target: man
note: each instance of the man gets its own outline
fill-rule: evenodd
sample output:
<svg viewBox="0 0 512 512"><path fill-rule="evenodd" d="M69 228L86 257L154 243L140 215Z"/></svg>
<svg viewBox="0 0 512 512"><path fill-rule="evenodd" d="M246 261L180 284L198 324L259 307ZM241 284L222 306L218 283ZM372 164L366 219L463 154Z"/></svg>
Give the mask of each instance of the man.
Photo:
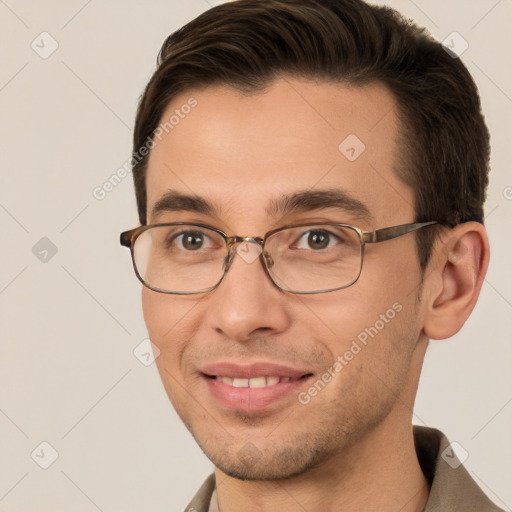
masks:
<svg viewBox="0 0 512 512"><path fill-rule="evenodd" d="M233 512L238 511L499 511L474 483L441 432L411 425L414 400L428 340L448 338L460 330L476 303L488 264L489 250L482 214L488 178L489 140L474 82L459 59L390 9L370 6L359 0L242 0L210 9L167 39L160 53L159 64L140 101L134 135L134 177L141 227L121 234L122 243L131 248L136 274L143 283L143 310L150 337L160 354L156 361L164 386L177 412L216 469L185 510Z"/></svg>

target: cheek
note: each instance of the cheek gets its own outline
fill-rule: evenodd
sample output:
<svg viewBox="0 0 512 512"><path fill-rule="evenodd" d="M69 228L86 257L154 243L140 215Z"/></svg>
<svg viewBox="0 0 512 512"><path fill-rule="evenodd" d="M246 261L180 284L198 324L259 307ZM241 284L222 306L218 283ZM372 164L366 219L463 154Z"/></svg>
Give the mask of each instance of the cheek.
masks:
<svg viewBox="0 0 512 512"><path fill-rule="evenodd" d="M418 296L420 275L416 259L402 260L399 256L407 251L415 255L410 248L397 247L397 252L390 246L381 248L387 251L375 251L365 260L360 280L351 287L334 293L329 297L318 297L314 310L331 331L329 349L335 361L338 356L343 356L343 364L347 361L347 371L342 370L347 379L356 378L359 371L365 369L381 376L387 382L397 383L403 379L407 371L408 364L421 332L421 317L418 313ZM395 254L385 254L392 249Z"/></svg>
<svg viewBox="0 0 512 512"><path fill-rule="evenodd" d="M180 297L158 293L144 287L142 294L142 305L144 318L150 339L158 347L160 354L156 360L157 365L161 374L163 367L174 370L180 363L180 358L187 340L192 336L192 329L188 322L192 316L190 312L197 303L197 299L184 299Z"/></svg>
<svg viewBox="0 0 512 512"><path fill-rule="evenodd" d="M361 302L344 317L347 321L344 327L339 319L337 333L343 330L348 334L343 336L343 342L338 338L332 348L333 355L339 364L333 370L338 373L333 385L326 395L332 400L333 405L338 402L347 406L347 402L359 405L361 414L367 414L369 418L374 412L390 408L401 393L408 376L412 356L420 334L414 312L415 306L412 300L405 301L402 297L395 302L396 295L376 298L371 304Z"/></svg>
<svg viewBox="0 0 512 512"><path fill-rule="evenodd" d="M168 299L162 294L158 294L144 287L142 289L142 302L143 316L151 340L161 349L161 345L162 335L170 321L164 311L169 310Z"/></svg>
<svg viewBox="0 0 512 512"><path fill-rule="evenodd" d="M143 313L149 336L160 352L155 362L165 390L171 402L187 425L189 422L187 408L190 397L186 391L190 383L183 374L183 356L189 340L193 337L193 332L198 320L192 321L194 308L197 303L197 298L190 299L177 296L162 294L144 288L142 295Z"/></svg>

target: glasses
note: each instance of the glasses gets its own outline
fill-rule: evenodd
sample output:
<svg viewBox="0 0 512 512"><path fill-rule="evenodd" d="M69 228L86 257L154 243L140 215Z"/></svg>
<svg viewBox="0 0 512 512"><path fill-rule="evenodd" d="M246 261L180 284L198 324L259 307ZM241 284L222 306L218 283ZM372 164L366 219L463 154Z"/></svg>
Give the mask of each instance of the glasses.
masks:
<svg viewBox="0 0 512 512"><path fill-rule="evenodd" d="M185 295L209 292L219 285L228 271L236 253L249 264L259 258L269 278L281 290L297 294L309 294L330 292L349 287L357 281L361 273L365 245L393 239L439 222L433 221L394 226L372 231L364 231L351 225L334 223L305 224L282 227L268 232L262 237L229 236L219 229L201 224L180 222L143 226L121 233L120 240L122 245L130 248L135 272L139 280L148 288L161 293Z"/></svg>

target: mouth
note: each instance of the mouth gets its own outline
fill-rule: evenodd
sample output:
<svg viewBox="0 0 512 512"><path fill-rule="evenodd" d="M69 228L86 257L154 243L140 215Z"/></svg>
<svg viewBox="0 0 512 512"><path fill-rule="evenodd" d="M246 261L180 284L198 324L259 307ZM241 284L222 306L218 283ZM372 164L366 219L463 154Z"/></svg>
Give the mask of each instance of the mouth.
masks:
<svg viewBox="0 0 512 512"><path fill-rule="evenodd" d="M264 388L276 385L280 383L288 383L297 381L313 374L307 374L299 377L263 376L248 378L241 378L221 376L217 376L205 375L206 377L217 380L227 385L237 388Z"/></svg>
<svg viewBox="0 0 512 512"><path fill-rule="evenodd" d="M205 368L200 372L209 392L218 404L228 409L249 412L261 411L269 408L297 393L299 388L314 375L311 371L287 367L270 363L258 363L250 365L241 365L229 363L219 363Z"/></svg>

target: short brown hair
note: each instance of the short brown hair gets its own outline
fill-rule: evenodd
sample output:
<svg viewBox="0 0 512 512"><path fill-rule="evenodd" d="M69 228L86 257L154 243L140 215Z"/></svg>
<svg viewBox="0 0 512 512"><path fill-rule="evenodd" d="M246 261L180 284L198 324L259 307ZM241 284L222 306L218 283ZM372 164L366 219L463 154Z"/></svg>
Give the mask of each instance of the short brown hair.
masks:
<svg viewBox="0 0 512 512"><path fill-rule="evenodd" d="M476 85L463 63L419 27L388 7L372 6L360 0L239 0L210 9L168 37L160 50L156 70L145 89L138 106L134 131L132 164L140 223L147 223L146 174L148 156L140 157L139 150L154 134L166 108L176 95L188 89L225 84L249 94L262 91L282 74L355 85L376 82L384 84L397 100L401 126L400 141L405 157L394 172L415 191L415 222L436 220L450 226L469 221L483 222L483 209L488 181L489 159L489 134L482 114ZM421 268L426 268L436 234L430 228L417 233L418 251Z"/></svg>

